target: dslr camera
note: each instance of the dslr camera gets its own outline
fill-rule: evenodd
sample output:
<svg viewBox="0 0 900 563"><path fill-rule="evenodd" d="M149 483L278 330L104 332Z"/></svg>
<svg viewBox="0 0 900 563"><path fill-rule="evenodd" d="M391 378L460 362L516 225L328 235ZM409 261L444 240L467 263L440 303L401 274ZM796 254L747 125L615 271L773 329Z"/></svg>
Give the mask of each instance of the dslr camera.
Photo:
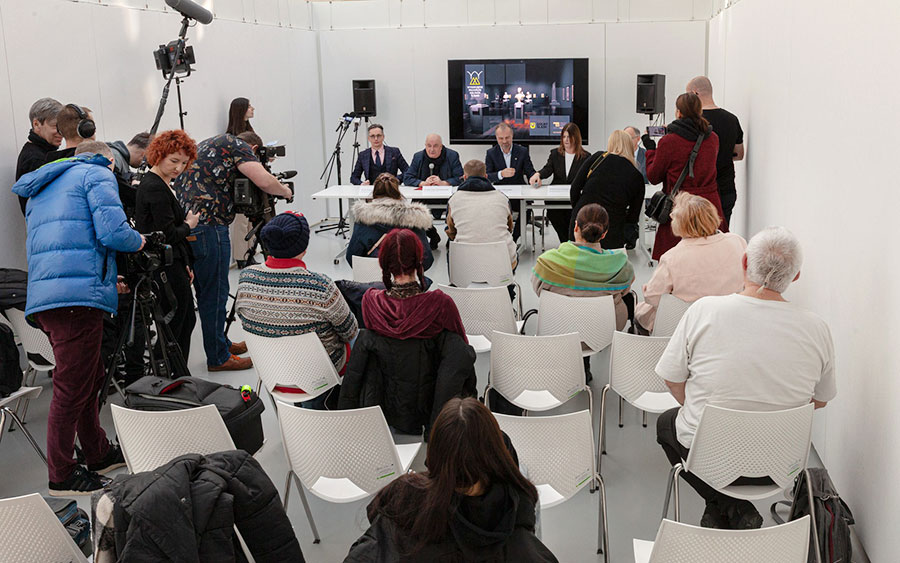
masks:
<svg viewBox="0 0 900 563"><path fill-rule="evenodd" d="M278 197L264 192L249 179L238 172L234 180L233 191L234 211L244 215L252 221L257 221L268 215L274 215L274 199L279 199ZM286 154L284 145L270 146L263 146L257 148L257 154L264 168L271 174L270 161L277 157L282 157ZM291 170L272 174L294 193L294 186L293 182L284 181L296 175L296 171Z"/></svg>
<svg viewBox="0 0 900 563"><path fill-rule="evenodd" d="M125 275L130 276L153 273L161 268L171 266L174 260L172 246L165 243L165 234L159 231L144 234L146 242L143 248L137 252L124 254Z"/></svg>

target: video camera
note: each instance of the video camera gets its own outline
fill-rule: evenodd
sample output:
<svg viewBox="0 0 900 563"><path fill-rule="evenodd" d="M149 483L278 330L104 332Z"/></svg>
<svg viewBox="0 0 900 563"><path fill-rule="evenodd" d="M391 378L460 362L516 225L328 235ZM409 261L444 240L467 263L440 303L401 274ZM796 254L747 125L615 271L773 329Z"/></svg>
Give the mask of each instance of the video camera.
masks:
<svg viewBox="0 0 900 563"><path fill-rule="evenodd" d="M143 235L146 241L144 247L137 252L124 254L124 276L147 274L172 265L174 260L172 246L165 243L165 234L158 231Z"/></svg>
<svg viewBox="0 0 900 563"><path fill-rule="evenodd" d="M264 192L249 179L238 172L234 180L233 193L234 208L235 212L247 216L252 222L260 220L267 215L274 215L274 204L273 199L285 199ZM284 145L270 146L263 145L257 148L257 154L264 168L271 174L270 161L277 157L283 157L286 153ZM293 182L283 181L295 176L298 172L291 170L272 174L293 193L295 189Z"/></svg>

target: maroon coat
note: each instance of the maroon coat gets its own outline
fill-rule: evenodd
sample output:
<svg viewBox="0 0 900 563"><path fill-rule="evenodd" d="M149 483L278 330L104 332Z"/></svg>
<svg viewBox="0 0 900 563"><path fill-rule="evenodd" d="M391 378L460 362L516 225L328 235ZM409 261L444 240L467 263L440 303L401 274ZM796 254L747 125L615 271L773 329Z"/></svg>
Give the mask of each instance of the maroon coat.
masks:
<svg viewBox="0 0 900 563"><path fill-rule="evenodd" d="M662 182L664 191L670 193L687 163L696 141L689 140L675 133L669 133L659 140L657 150L646 150L646 171L651 184ZM694 177L686 176L679 190L706 198L715 205L720 217L724 217L718 191L716 162L719 144L718 136L714 132L710 137L703 141L694 163ZM673 247L680 241L680 237L673 235L670 221L657 227L652 259L658 260L665 252ZM722 232L727 232L727 226L723 219L719 227Z"/></svg>

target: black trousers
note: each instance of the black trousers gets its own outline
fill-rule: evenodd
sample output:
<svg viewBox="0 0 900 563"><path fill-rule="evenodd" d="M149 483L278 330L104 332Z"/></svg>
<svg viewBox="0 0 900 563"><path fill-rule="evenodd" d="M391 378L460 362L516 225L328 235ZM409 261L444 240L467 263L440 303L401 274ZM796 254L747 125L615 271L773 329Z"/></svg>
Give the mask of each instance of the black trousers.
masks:
<svg viewBox="0 0 900 563"><path fill-rule="evenodd" d="M677 439L675 423L680 407L671 409L661 414L657 421L657 441L664 451L671 465L681 463L688 458L689 449L684 447ZM719 492L699 478L689 472L682 472L681 475L690 486L708 503L716 501L721 507L739 500ZM734 485L772 485L773 481L769 477L757 478L740 477L731 484Z"/></svg>
<svg viewBox="0 0 900 563"><path fill-rule="evenodd" d="M554 230L557 234L560 243L566 242L570 240L569 229L572 211L571 209L548 209L546 212L547 216Z"/></svg>
<svg viewBox="0 0 900 563"><path fill-rule="evenodd" d="M730 220L737 197L737 192L733 189L725 191L720 191L719 193L724 216L725 223L730 226Z"/></svg>
<svg viewBox="0 0 900 563"><path fill-rule="evenodd" d="M165 290L162 285L160 275L154 276L160 289L156 292L163 315L167 315L172 310L174 305L175 310L174 315L168 323L176 341L181 349L185 362L187 362L190 350L192 332L196 323L196 318L194 306L194 297L191 287L190 278L185 265L180 261L176 260L173 265L163 270L166 274L169 286L173 294L175 303L170 303Z"/></svg>

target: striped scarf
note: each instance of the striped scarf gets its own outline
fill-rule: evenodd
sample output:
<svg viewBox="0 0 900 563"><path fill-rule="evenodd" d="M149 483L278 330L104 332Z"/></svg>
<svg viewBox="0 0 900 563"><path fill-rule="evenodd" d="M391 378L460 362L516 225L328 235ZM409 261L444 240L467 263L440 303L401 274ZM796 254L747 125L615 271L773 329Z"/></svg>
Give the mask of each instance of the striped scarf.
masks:
<svg viewBox="0 0 900 563"><path fill-rule="evenodd" d="M564 242L559 248L547 251L538 258L533 270L534 275L541 281L551 285L577 290L596 291L618 291L627 290L634 280L634 272L624 250L597 250L570 242Z"/></svg>

